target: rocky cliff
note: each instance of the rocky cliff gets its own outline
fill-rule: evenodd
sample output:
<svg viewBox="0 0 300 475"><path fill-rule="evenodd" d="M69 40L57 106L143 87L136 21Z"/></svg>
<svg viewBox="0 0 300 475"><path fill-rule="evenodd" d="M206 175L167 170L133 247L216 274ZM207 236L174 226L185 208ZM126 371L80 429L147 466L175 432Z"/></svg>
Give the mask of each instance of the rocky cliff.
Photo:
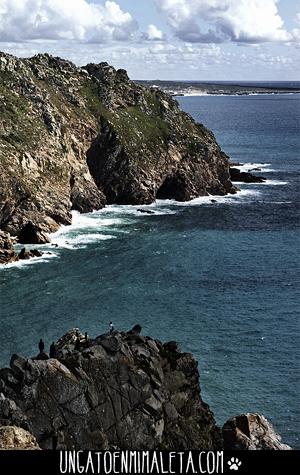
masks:
<svg viewBox="0 0 300 475"><path fill-rule="evenodd" d="M140 335L137 326L133 331L127 333L117 332L86 341L78 330L71 331L57 342L55 358L48 359L45 353L40 354L37 359L27 359L14 355L11 360L10 369L0 369L0 426L16 426L32 433L41 448L66 448L89 449L118 447L123 448L148 449L161 448L176 449L201 448L213 449L222 446L221 432L216 425L211 411L201 398L197 363L190 354L181 352L175 342L163 343Z"/></svg>
<svg viewBox="0 0 300 475"><path fill-rule="evenodd" d="M106 203L143 204L152 202L156 197L189 200L200 195L229 193L235 191L230 180L228 158L221 150L211 132L180 110L177 103L168 95L158 90L149 89L131 82L123 69L117 71L106 63L90 64L80 69L70 62L44 54L28 59L19 59L0 52L0 228L16 236L22 243L42 243L49 240L49 233L56 230L60 224L71 224L71 209L86 212L102 208Z"/></svg>
<svg viewBox="0 0 300 475"><path fill-rule="evenodd" d="M223 428L223 436L208 405L202 400L197 363L190 353L182 353L175 342L163 343L140 334L141 329L138 325L128 332L115 332L92 339L82 335L78 329L71 330L57 342L51 358L43 352L34 358L28 359L15 355L11 358L10 368L0 369L0 448L87 449L167 449L171 450L192 449L222 450L224 444L226 449L285 449L289 447L279 442L280 438L263 416L249 414L230 419Z"/></svg>

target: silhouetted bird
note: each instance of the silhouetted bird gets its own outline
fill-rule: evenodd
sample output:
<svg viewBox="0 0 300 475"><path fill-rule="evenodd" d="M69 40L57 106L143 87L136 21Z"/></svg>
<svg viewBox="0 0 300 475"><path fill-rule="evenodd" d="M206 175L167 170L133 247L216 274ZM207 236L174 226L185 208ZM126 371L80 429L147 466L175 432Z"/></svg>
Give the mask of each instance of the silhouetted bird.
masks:
<svg viewBox="0 0 300 475"><path fill-rule="evenodd" d="M41 354L44 350L45 346L45 345L42 339L40 339L39 343L38 347L39 345L39 350Z"/></svg>
<svg viewBox="0 0 300 475"><path fill-rule="evenodd" d="M50 351L49 352L50 358L55 358L56 354L56 350L54 342L53 341L50 347Z"/></svg>
<svg viewBox="0 0 300 475"><path fill-rule="evenodd" d="M110 330L110 334L112 334L114 330L114 326L113 322L110 322L109 327Z"/></svg>

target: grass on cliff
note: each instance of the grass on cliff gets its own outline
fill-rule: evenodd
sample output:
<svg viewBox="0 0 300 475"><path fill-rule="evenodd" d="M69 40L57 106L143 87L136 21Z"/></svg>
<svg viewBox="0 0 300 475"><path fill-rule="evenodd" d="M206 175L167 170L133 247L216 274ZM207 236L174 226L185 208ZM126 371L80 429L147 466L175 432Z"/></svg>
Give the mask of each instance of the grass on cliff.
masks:
<svg viewBox="0 0 300 475"><path fill-rule="evenodd" d="M115 128L123 144L129 151L135 155L139 155L142 150L146 148L151 150L153 153L157 151L157 147L165 147L166 143L171 131L168 125L160 116L160 105L158 100L149 92L144 95L151 112L150 114L143 111L138 105L124 108L119 108L113 112L108 110L101 101L97 84L89 82L84 85L80 91L86 102L88 109L99 121L101 117L109 121Z"/></svg>
<svg viewBox="0 0 300 475"><path fill-rule="evenodd" d="M31 145L40 137L40 132L38 122L30 113L30 103L24 96L18 93L12 77L9 73L1 73L0 90L0 139L8 145L19 150L24 149L24 146Z"/></svg>
<svg viewBox="0 0 300 475"><path fill-rule="evenodd" d="M116 112L111 120L126 147L132 151L139 152L146 148L151 150L154 154L157 150L157 147L166 147L167 141L171 131L168 125L165 121L155 114L148 115L137 106L133 106L125 109L120 109Z"/></svg>
<svg viewBox="0 0 300 475"><path fill-rule="evenodd" d="M99 121L101 117L108 119L111 117L111 113L105 108L101 101L97 84L91 82L87 82L81 89L80 92L86 102L88 109Z"/></svg>

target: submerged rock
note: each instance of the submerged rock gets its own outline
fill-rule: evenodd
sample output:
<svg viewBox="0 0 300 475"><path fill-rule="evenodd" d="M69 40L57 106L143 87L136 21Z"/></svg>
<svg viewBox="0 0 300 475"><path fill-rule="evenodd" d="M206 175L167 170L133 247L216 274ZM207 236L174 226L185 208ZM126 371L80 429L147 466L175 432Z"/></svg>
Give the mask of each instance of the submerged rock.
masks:
<svg viewBox="0 0 300 475"><path fill-rule="evenodd" d="M282 443L281 438L275 431L270 422L263 416L259 414L246 413L229 419L224 425L222 430L225 450L288 450L292 448L287 445Z"/></svg>

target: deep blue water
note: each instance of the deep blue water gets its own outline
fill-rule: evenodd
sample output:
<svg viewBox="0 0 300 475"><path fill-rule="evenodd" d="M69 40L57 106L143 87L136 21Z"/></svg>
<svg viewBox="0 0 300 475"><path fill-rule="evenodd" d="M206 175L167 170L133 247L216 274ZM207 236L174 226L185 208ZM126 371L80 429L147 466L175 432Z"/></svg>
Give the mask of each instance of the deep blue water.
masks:
<svg viewBox="0 0 300 475"><path fill-rule="evenodd" d="M103 211L87 215L74 214L74 226L62 229L53 239L60 246L54 249L56 257L0 269L1 309L1 331L0 364L7 364L12 353L17 352L29 356L37 353L37 342L41 336L49 344L70 328L77 326L95 336L107 330L109 321L113 320L117 329L128 329L137 322L141 324L145 333L163 340L177 339L183 350L192 352L199 361L200 379L203 397L210 405L219 423L223 423L231 416L247 411L263 413L272 421L286 443L299 448L299 322L297 312L299 308L299 239L297 229L299 225L299 96L183 97L179 99L182 107L213 130L224 150L237 162L260 164L268 183L261 185L243 185L241 194L217 199L217 203L212 203L209 198L201 198L190 203L159 202L151 206L155 214L146 216L133 207L110 207Z"/></svg>

